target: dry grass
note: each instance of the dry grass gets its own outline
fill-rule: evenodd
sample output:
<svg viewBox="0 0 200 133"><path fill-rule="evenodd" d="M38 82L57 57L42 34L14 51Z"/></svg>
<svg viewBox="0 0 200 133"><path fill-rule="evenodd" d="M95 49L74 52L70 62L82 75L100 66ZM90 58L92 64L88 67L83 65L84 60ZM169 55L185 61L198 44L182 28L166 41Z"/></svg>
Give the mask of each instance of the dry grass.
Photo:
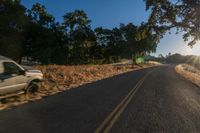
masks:
<svg viewBox="0 0 200 133"><path fill-rule="evenodd" d="M149 61L146 63L156 65L161 65L161 63L154 61Z"/></svg>
<svg viewBox="0 0 200 133"><path fill-rule="evenodd" d="M179 64L181 65L177 65L175 68L176 72L178 73L187 79L196 84L200 87L200 70L192 66L185 64Z"/></svg>
<svg viewBox="0 0 200 133"><path fill-rule="evenodd" d="M136 70L148 67L157 65L158 64L153 62L151 63L140 65L124 65L120 66L104 65L90 65L70 66L49 65L45 66L35 66L34 68L42 71L45 79L43 83L42 81L41 89L35 94L30 94L26 95L24 94L13 97L8 98L4 100L4 103L0 103L0 110L11 107L16 106L43 98L44 97L58 93L69 89L77 87L81 85L99 80L116 75L122 73L134 70Z"/></svg>

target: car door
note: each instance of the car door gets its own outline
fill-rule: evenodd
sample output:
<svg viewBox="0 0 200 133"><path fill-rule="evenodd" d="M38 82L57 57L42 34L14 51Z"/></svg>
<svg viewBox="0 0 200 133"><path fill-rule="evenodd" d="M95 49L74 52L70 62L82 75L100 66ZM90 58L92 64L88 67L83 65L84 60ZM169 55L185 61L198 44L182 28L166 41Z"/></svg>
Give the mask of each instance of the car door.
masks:
<svg viewBox="0 0 200 133"><path fill-rule="evenodd" d="M5 74L5 70L2 62L0 62L0 95L2 95L13 91L14 87L16 83L15 78L10 75L6 73Z"/></svg>
<svg viewBox="0 0 200 133"><path fill-rule="evenodd" d="M3 86L0 93L9 93L17 91L24 89L25 85L26 87L26 83L27 79L26 76L22 73L23 71L18 65L13 62L3 62L2 65L3 63L4 73L3 72L2 76L4 87Z"/></svg>

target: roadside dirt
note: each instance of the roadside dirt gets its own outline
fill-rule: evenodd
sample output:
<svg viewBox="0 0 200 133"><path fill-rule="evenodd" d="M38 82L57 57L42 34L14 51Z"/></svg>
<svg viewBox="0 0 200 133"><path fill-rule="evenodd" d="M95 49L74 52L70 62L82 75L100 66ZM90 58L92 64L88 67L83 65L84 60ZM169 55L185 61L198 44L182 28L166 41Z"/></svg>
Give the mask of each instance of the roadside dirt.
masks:
<svg viewBox="0 0 200 133"><path fill-rule="evenodd" d="M175 68L176 72L178 73L185 78L189 80L200 87L200 70L190 65L186 64L179 64L181 65L177 65Z"/></svg>

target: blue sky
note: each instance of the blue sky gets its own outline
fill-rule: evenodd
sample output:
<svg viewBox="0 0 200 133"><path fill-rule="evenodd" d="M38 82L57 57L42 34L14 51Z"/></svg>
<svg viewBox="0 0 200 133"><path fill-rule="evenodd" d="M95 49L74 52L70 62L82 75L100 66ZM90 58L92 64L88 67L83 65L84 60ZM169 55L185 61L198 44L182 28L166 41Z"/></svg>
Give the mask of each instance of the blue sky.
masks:
<svg viewBox="0 0 200 133"><path fill-rule="evenodd" d="M112 28L117 26L121 23L126 23L124 24L131 22L137 25L144 21L144 22L147 21L149 13L145 11L145 4L143 0L21 0L22 4L26 6L27 8L31 8L32 5L37 2L43 5L46 7L48 12L52 14L53 14L57 21L62 22L62 17L65 13L76 10L76 9L83 10L87 13L88 17L92 20L91 26L93 28L101 26L107 28ZM162 54L165 55L169 53L169 52L173 53L190 54L195 54L200 55L200 46L198 45L194 45L196 46L192 49L186 45L186 43L182 40L181 35L176 35L173 31L171 35L167 34L164 37L160 42L158 46L157 51L154 55Z"/></svg>

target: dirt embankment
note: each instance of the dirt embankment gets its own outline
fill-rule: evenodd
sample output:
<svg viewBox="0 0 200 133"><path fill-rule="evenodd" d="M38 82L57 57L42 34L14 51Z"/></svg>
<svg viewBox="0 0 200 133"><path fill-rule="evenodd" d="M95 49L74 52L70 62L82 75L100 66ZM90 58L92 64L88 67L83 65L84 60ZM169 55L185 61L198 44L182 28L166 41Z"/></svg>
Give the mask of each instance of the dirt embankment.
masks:
<svg viewBox="0 0 200 133"><path fill-rule="evenodd" d="M114 65L116 66L110 65L90 65L70 66L49 65L43 66L35 66L34 68L42 71L44 75L44 82L42 82L40 90L37 93L33 94L24 94L8 98L3 100L3 103L0 103L0 110L11 107L16 106L33 101L64 91L77 87L81 85L96 81L122 73L134 70L136 70L144 68L153 66L158 65L158 64L154 62L151 62L147 64L137 65Z"/></svg>
<svg viewBox="0 0 200 133"><path fill-rule="evenodd" d="M177 65L175 68L176 72L183 76L185 78L189 80L194 83L200 87L200 70L190 65L186 64L179 64L181 65Z"/></svg>

